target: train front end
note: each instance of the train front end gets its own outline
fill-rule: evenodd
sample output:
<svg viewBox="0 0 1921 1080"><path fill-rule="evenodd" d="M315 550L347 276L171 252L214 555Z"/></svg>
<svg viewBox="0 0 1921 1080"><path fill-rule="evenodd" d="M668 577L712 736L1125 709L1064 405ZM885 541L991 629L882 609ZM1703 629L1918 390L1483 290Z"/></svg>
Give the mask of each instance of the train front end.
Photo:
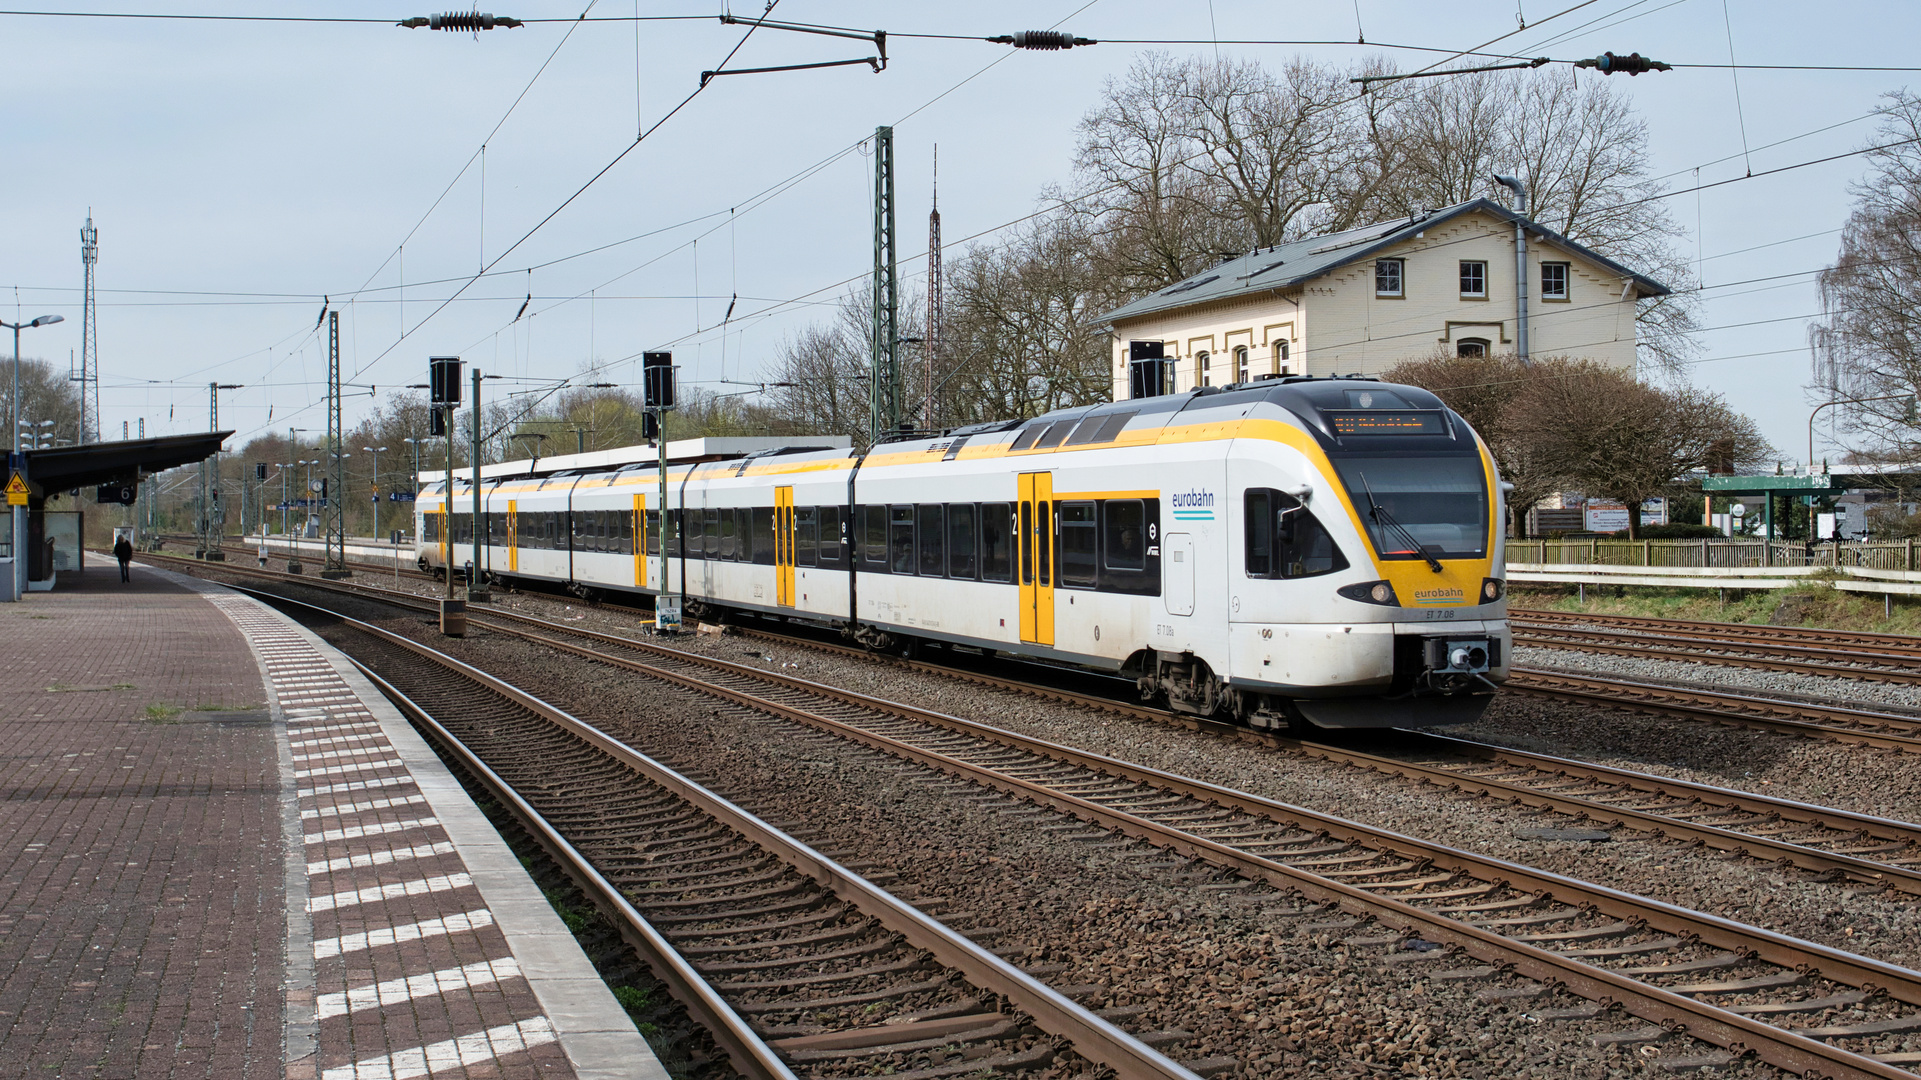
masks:
<svg viewBox="0 0 1921 1080"><path fill-rule="evenodd" d="M1254 723L1305 723L1330 728L1444 725L1470 722L1480 716L1507 675L1512 645L1505 596L1502 486L1487 448L1465 422L1426 390L1362 380L1312 380L1280 386L1267 399L1279 409L1243 470L1250 481L1243 486L1246 580L1230 615L1234 682L1260 703L1248 711Z"/></svg>

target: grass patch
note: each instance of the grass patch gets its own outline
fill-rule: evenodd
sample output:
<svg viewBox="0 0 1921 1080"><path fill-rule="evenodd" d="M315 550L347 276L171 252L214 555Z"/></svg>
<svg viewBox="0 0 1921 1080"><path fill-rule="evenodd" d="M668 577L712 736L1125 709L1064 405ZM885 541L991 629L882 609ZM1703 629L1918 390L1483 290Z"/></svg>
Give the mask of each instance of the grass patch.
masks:
<svg viewBox="0 0 1921 1080"><path fill-rule="evenodd" d="M577 934L581 933L587 925L587 918L569 905L563 895L555 890L543 890L544 895L552 907L572 933Z"/></svg>
<svg viewBox="0 0 1921 1080"><path fill-rule="evenodd" d="M158 724L169 724L176 723L179 716L185 711L183 707L161 703L149 703L144 710L144 716L148 722Z"/></svg>
<svg viewBox="0 0 1921 1080"><path fill-rule="evenodd" d="M638 1014L652 1007L655 1000L653 991L630 985L612 987L613 995L618 1003L630 1013Z"/></svg>
<svg viewBox="0 0 1921 1080"><path fill-rule="evenodd" d="M1887 614L1882 596L1842 592L1817 582L1779 590L1727 590L1725 602L1718 589L1588 585L1585 604L1574 585L1515 585L1509 593L1511 607L1613 615L1921 635L1921 603L1896 596L1891 617Z"/></svg>

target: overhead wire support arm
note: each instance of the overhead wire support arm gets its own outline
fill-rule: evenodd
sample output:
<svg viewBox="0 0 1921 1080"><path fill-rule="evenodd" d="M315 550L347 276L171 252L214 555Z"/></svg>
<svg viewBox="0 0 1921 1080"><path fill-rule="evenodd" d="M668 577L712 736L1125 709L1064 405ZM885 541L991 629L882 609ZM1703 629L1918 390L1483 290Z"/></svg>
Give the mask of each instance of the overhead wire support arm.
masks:
<svg viewBox="0 0 1921 1080"><path fill-rule="evenodd" d="M1350 78L1348 82L1361 84L1365 90L1374 82L1397 81L1414 78L1433 77L1506 70L1539 68L1553 62L1550 57L1538 57L1515 63L1426 71L1420 71L1404 74L1371 75Z"/></svg>
<svg viewBox="0 0 1921 1080"><path fill-rule="evenodd" d="M883 30L867 31L781 22L772 20L745 18L724 14L717 17L722 24L796 32L872 42L879 55L855 59L753 68L702 71L699 85L705 87L712 78L722 75L741 75L817 69L866 64L877 74L885 70L888 60L886 49L887 32Z"/></svg>

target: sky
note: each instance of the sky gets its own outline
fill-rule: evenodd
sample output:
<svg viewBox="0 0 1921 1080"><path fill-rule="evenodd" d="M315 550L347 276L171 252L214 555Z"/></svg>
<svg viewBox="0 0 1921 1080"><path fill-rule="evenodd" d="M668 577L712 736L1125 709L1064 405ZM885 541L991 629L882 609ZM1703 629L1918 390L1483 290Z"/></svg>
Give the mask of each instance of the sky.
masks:
<svg viewBox="0 0 1921 1080"><path fill-rule="evenodd" d="M427 356L458 355L490 375L488 396L536 394L597 364L605 381L637 385L642 350L673 349L684 381L720 393L756 393L785 337L830 314L845 286L872 268L870 137L878 124L895 126L902 277L921 278L936 144L944 237L949 244L1033 214L1047 185L1069 182L1077 122L1142 50L1245 56L1276 65L1297 54L1340 64L1387 52L1408 70L1448 56L1383 45L1463 51L1519 29L1494 49L1564 59L1633 51L1676 64L1728 65L1613 78L1649 124L1651 165L1704 279L1697 356L1686 376L1751 416L1790 463L1805 458L1810 397L1806 322L1820 310L1813 274L1831 260L1865 162L1859 156L1762 175L1871 144L1882 93L1916 82L1915 71L1769 71L1764 65L1913 66L1921 4L1834 1L1815 8L1773 0L1369 0L1324 4L1191 0L987 0L949 5L781 0L771 19L887 30L888 65L721 77L688 98L743 38L712 4L597 0L578 23L590 0L498 0L497 14L558 21L468 35L392 26L440 10L358 0L260 5L193 0L60 4L62 12L349 17L373 22L251 22L0 15L9 61L0 71L5 226L0 273L7 322L61 313L65 323L24 331L22 354L65 364L81 345L79 229L90 213L99 232L98 335L103 427L108 437L207 430L209 382L244 384L220 394L220 423L247 437L294 428L303 442L325 436L325 301L339 316L348 426L394 387L425 381ZM870 57L873 43L759 29L728 66L755 67ZM1055 26L1104 43L1054 54L909 34L987 36ZM1577 78L1557 64L1535 77Z"/></svg>

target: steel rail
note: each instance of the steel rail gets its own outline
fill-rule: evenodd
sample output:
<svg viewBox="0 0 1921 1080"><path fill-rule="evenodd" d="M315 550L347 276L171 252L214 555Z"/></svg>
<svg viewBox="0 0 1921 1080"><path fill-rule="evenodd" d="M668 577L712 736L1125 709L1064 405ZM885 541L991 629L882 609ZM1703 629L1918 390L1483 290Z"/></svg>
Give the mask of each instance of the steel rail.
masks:
<svg viewBox="0 0 1921 1080"><path fill-rule="evenodd" d="M722 1048L739 1071L762 1080L798 1080L794 1074L745 1019L741 1018L666 938L565 837L470 748L416 702L364 664L350 657L355 666L393 703L494 795L600 910L614 916L622 936Z"/></svg>
<svg viewBox="0 0 1921 1080"><path fill-rule="evenodd" d="M1740 726L1917 753L1921 753L1921 719L1842 706L1818 706L1749 695L1597 676L1517 667L1511 669L1506 689L1571 701L1706 721L1729 726ZM1752 710L1826 717L1868 725L1891 726L1919 734L1906 734L1756 713Z"/></svg>
<svg viewBox="0 0 1921 1080"><path fill-rule="evenodd" d="M1869 860L1719 826L1701 824L1648 811L1532 788L1525 784L1483 777L1445 766L1430 765L1308 741L1276 737L1276 743L1302 755L1428 783L1471 794L1504 799L1595 821L1613 820L1619 826L1671 840L1692 840L1716 849L1821 872L1842 874L1855 881L1893 886L1907 893L1921 894L1921 870ZM1559 766L1530 765L1535 768L1555 768L1556 773L1599 781L1612 779L1613 771L1568 761ZM1700 791L1719 794L1721 790L1698 784Z"/></svg>
<svg viewBox="0 0 1921 1080"><path fill-rule="evenodd" d="M1690 649L1711 653L1721 650L1770 653L1813 660L1832 660L1842 664L1857 663L1879 663L1891 666L1911 666L1921 659L1921 653L1896 652L1838 645L1792 644L1749 636L1735 637L1683 630L1621 630L1585 628L1556 622L1539 622L1527 619L1510 619L1511 626L1527 632L1531 644L1542 634L1551 635L1556 639L1603 641L1624 644L1644 643L1670 649Z"/></svg>
<svg viewBox="0 0 1921 1080"><path fill-rule="evenodd" d="M500 679L426 645L316 605L255 590L241 590L257 596L309 608L380 640L422 656L532 711L726 825L826 889L850 900L858 909L983 989L999 995L1032 1017L1041 1029L1069 1040L1075 1051L1095 1064L1114 1069L1117 1076L1145 1080L1200 1080L1195 1074L1006 961L781 830L588 723Z"/></svg>
<svg viewBox="0 0 1921 1080"><path fill-rule="evenodd" d="M1692 647L1685 645L1668 645L1650 640L1646 644L1600 640L1601 634L1565 630L1560 637L1547 637L1516 632L1514 640L1517 646L1689 662L1710 662L1716 665L1899 684L1921 684L1921 669L1903 670L1889 667L1853 666L1804 660L1783 659L1719 651L1712 647ZM1754 652L1759 647L1739 645L1730 647ZM1605 635L1616 638L1629 638L1633 635Z"/></svg>
<svg viewBox="0 0 1921 1080"><path fill-rule="evenodd" d="M1046 805L1091 822L1342 907L1462 948L1481 959L1509 965L1537 980L1566 986L1584 998L1619 1003L1644 1020L1681 1025L1690 1035L1721 1046L1751 1051L1775 1066L1835 1076L1912 1077L1911 1073L1788 1031L1460 921L1139 816L775 700L538 634L521 637L793 721ZM1301 828L1516 888L1793 969L1818 971L1826 979L1921 1004L1921 973L1700 912L1357 823L1239 791L953 717L722 660L631 642L705 667L855 704ZM593 637L595 632L556 628Z"/></svg>
<svg viewBox="0 0 1921 1080"><path fill-rule="evenodd" d="M1863 645L1921 656L1921 638L1913 635L1806 627L1686 620L1598 613L1574 613L1534 609L1512 608L1509 619L1564 624L1596 624L1670 633L1709 634L1732 639L1747 639L1776 642L1789 639L1831 646Z"/></svg>

